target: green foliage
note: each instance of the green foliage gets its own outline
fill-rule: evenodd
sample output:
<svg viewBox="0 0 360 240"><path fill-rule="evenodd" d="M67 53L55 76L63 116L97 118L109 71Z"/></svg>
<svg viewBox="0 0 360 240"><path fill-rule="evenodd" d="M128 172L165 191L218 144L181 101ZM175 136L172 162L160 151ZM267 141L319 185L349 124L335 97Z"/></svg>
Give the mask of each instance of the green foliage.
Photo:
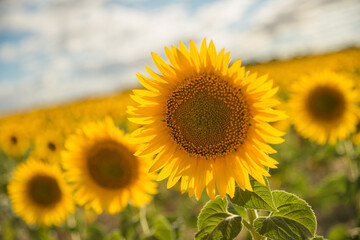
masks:
<svg viewBox="0 0 360 240"><path fill-rule="evenodd" d="M274 191L272 192L275 205L278 210L277 212L272 212L269 217L262 217L258 218L254 221L254 225L257 232L264 236L268 237L270 239L308 239L314 237L316 229L316 218L310 206L303 200L292 194L282 191Z"/></svg>
<svg viewBox="0 0 360 240"><path fill-rule="evenodd" d="M50 228L44 226L38 227L40 226L30 226L28 227L29 231L29 235L30 239L43 240L51 240L54 238L50 236Z"/></svg>
<svg viewBox="0 0 360 240"><path fill-rule="evenodd" d="M124 239L121 234L120 231L116 230L112 232L106 237L106 240L124 240Z"/></svg>
<svg viewBox="0 0 360 240"><path fill-rule="evenodd" d="M313 238L311 239L313 240L327 240L323 237L321 236L317 236Z"/></svg>
<svg viewBox="0 0 360 240"><path fill-rule="evenodd" d="M198 227L199 231L196 235L196 239L231 239L235 238L242 228L242 220L246 228L257 238L262 239L262 236L271 239L308 239L314 237L316 229L316 218L311 208L305 201L294 195L283 191L275 191L271 192L266 178L266 185L263 185L251 178L251 183L253 187L253 192L241 190L237 185L234 197L228 202L226 199L222 199L218 196L214 201L209 201L202 210L198 218ZM246 213L246 209L265 210L270 212L269 217L258 217L254 214L244 216Z"/></svg>
<svg viewBox="0 0 360 240"><path fill-rule="evenodd" d="M337 174L335 175L331 175L326 178L319 186L316 193L316 196L318 196L316 200L319 201L319 205L325 210L329 210L334 204L338 203L347 202L349 197L350 197L348 193L350 192L348 188L349 188L350 185L347 176L346 176L342 174Z"/></svg>
<svg viewBox="0 0 360 240"><path fill-rule="evenodd" d="M105 238L105 234L102 229L98 225L94 224L93 225L89 225L87 229L86 235L86 239L93 240L103 239Z"/></svg>
<svg viewBox="0 0 360 240"><path fill-rule="evenodd" d="M348 178L345 175L341 174L337 174L335 175L331 175L325 179L325 181L320 184L318 192L319 196L326 197L332 197L329 195L338 195L342 196L345 195L347 182Z"/></svg>
<svg viewBox="0 0 360 240"><path fill-rule="evenodd" d="M12 230L11 226L11 222L9 221L5 221L3 225L1 230L1 234L0 236L1 236L3 240L14 240L15 238L15 234Z"/></svg>
<svg viewBox="0 0 360 240"><path fill-rule="evenodd" d="M230 199L232 203L242 207L253 209L261 209L271 211L276 211L276 208L274 204L271 192L269 187L268 180L265 178L266 185L263 185L252 178L251 177L250 181L253 188L253 192L247 190L243 191L240 187L236 186L234 197Z"/></svg>
<svg viewBox="0 0 360 240"><path fill-rule="evenodd" d="M201 211L198 220L198 226L199 232L195 235L195 239L200 240L231 239L235 238L238 235L242 228L241 222L242 218L238 215L233 215L227 211L227 200L217 196L214 201L209 201L204 207Z"/></svg>
<svg viewBox="0 0 360 240"><path fill-rule="evenodd" d="M270 180L276 180L281 182L281 187L292 193L299 195L307 199L310 198L315 190L316 184L313 182L318 182L328 167L334 163L334 158L336 158L340 155L336 152L335 146L327 145L320 146L317 144L309 141L298 136L296 132L291 128L284 137L285 138L285 142L279 145L272 146L277 150L277 153L271 155L274 159L278 160L281 165L276 169L271 169L271 176Z"/></svg>
<svg viewBox="0 0 360 240"><path fill-rule="evenodd" d="M228 201L228 206L227 208L228 212L229 212L236 215L240 215L242 218L247 219L247 213L245 208L232 203L231 201Z"/></svg>
<svg viewBox="0 0 360 240"><path fill-rule="evenodd" d="M351 239L348 235L346 226L341 224L337 225L331 229L328 235L328 239L331 240L343 239L346 240Z"/></svg>
<svg viewBox="0 0 360 240"><path fill-rule="evenodd" d="M171 240L175 239L175 235L171 225L168 220L164 217L162 216L158 216L155 221L154 237L159 240Z"/></svg>
<svg viewBox="0 0 360 240"><path fill-rule="evenodd" d="M128 206L121 212L120 216L119 229L122 235L125 239L134 239L139 238L139 235L142 231L140 225L139 213L138 209L135 208L131 206Z"/></svg>

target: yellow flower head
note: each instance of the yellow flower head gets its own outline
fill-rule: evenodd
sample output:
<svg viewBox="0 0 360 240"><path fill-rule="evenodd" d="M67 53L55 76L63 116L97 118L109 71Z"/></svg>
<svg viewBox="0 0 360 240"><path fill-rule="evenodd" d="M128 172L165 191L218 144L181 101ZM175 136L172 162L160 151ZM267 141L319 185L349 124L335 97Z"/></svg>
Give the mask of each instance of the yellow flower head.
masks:
<svg viewBox="0 0 360 240"><path fill-rule="evenodd" d="M135 157L133 154L136 150L135 146L128 144L128 136L124 136L123 132L115 126L112 119L108 118L101 122L93 122L86 125L75 134L70 136L66 141L65 148L68 150L63 152L62 159L62 164L66 171L67 180L72 184L74 191L74 197L78 204L94 210L99 214L104 209L111 214L119 212L131 201L133 205L140 206L149 202L152 198L152 194L157 193L157 184L153 181L157 175L148 173L150 163L150 159Z"/></svg>
<svg viewBox="0 0 360 240"><path fill-rule="evenodd" d="M228 193L233 197L235 189L235 181L243 189L252 190L249 180L249 174L261 183L265 184L263 176L270 176L264 166L275 168L276 161L265 154L276 152L268 144L277 144L283 142L282 137L283 133L272 127L268 122L278 121L286 117L283 112L271 109L280 102L272 98L278 90L273 87L272 81L267 80L267 76L257 77L256 73L248 75L238 59L229 67L230 53L222 49L218 54L212 41L207 47L205 38L199 52L194 42L190 40L190 51L180 42L179 48L164 48L170 64L161 59L157 54L152 53L153 59L161 74L154 73L147 65L147 71L153 79L138 74L137 77L146 89L133 91L133 99L139 104L134 107L128 107L128 112L134 116L129 119L144 126L132 133L138 143L143 143L136 155L141 156L148 156L157 154L150 170L154 171L162 169L157 180L162 180L168 177L168 188L173 187L181 178L181 190L183 194L188 188L190 197L195 194L196 199L200 198L205 187L210 198L215 199L215 184L221 197Z"/></svg>
<svg viewBox="0 0 360 240"><path fill-rule="evenodd" d="M351 141L354 145L359 146L360 144L360 133L358 129L360 128L358 127L357 126L357 131L356 133L352 135L351 140Z"/></svg>
<svg viewBox="0 0 360 240"><path fill-rule="evenodd" d="M320 144L324 144L328 141L331 144L335 144L337 140L342 140L348 137L350 133L355 131L358 119L356 101L357 103L358 93L354 87L353 81L345 76L330 72L320 72L302 78L292 86L292 94L289 101L289 105L292 121L298 133L304 137Z"/></svg>
<svg viewBox="0 0 360 240"><path fill-rule="evenodd" d="M59 163L60 158L60 154L63 149L63 146L64 138L60 131L50 130L45 130L45 131L39 134L35 137L34 146L32 154L33 157L40 159L45 162L52 163Z"/></svg>
<svg viewBox="0 0 360 240"><path fill-rule="evenodd" d="M25 154L29 148L31 143L29 138L28 133L25 129L23 123L11 123L7 121L1 124L0 133L0 149L8 156L12 158L19 158Z"/></svg>
<svg viewBox="0 0 360 240"><path fill-rule="evenodd" d="M287 118L277 121L271 123L271 126L276 127L274 128L281 130L279 131L287 132L289 129L291 125L289 118ZM276 98L281 104L273 108L276 110L285 111L283 112L288 112L288 106L286 102L282 99L278 98Z"/></svg>
<svg viewBox="0 0 360 240"><path fill-rule="evenodd" d="M13 177L8 186L9 197L12 203L12 207L15 213L25 220L29 224L35 223L39 225L58 225L65 221L68 214L74 212L74 205L70 191L63 178L62 173L59 167L55 165L50 165L33 159L29 159L17 166L13 173Z"/></svg>

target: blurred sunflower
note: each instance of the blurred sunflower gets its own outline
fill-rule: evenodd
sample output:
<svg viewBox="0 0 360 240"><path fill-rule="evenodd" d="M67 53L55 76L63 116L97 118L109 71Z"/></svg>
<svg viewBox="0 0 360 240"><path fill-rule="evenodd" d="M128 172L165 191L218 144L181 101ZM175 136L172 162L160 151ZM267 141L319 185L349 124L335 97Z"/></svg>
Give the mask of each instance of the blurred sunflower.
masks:
<svg viewBox="0 0 360 240"><path fill-rule="evenodd" d="M358 119L355 132L354 131L351 137L351 141L354 145L359 146L360 144L360 109L359 107L357 113Z"/></svg>
<svg viewBox="0 0 360 240"><path fill-rule="evenodd" d="M134 116L130 120L140 124L145 125L132 133L136 142L143 143L136 156L148 156L157 154L150 171L156 171L162 168L157 180L162 180L168 177L168 188L173 187L181 178L181 190L183 194L188 188L190 197L195 194L196 199L200 198L205 187L210 198L215 199L215 184L221 197L228 193L233 197L235 189L235 181L243 189L252 190L249 180L249 174L264 185L265 183L263 176L270 176L264 166L276 168L277 161L265 154L276 152L268 144L277 144L283 142L282 136L283 132L277 130L268 123L280 120L287 116L281 111L271 109L280 102L272 98L277 91L272 82L267 80L267 76L258 77L254 74L249 75L241 65L241 61L237 60L229 67L230 53L225 53L224 49L217 53L212 40L208 47L204 38L199 52L194 42L190 40L190 51L180 42L178 50L174 45L171 49L166 47L165 51L171 65L167 63L156 54L152 53L153 59L161 74L154 73L147 65L147 71L153 79L148 78L140 74L136 75L146 90L133 90L133 98L138 104L134 107L128 106L128 112Z"/></svg>
<svg viewBox="0 0 360 240"><path fill-rule="evenodd" d="M17 166L13 173L13 177L8 186L9 197L12 203L12 207L15 213L25 220L29 224L35 223L39 225L57 225L62 223L66 218L68 214L74 212L74 205L70 191L63 178L62 173L59 167L41 162L33 159L30 159Z"/></svg>
<svg viewBox="0 0 360 240"><path fill-rule="evenodd" d="M0 137L0 147L3 152L8 156L12 158L18 158L24 155L30 147L31 142L30 141L28 134L24 127L23 123L17 123L19 124L7 122L2 124L0 132L1 132Z"/></svg>
<svg viewBox="0 0 360 240"><path fill-rule="evenodd" d="M66 176L68 181L71 182L75 191L74 196L78 204L94 210L98 213L101 213L103 209L112 214L120 211L127 206L130 199L134 206L140 206L149 202L152 198L152 194L157 193L157 185L154 181L157 175L148 173L151 159L135 157L133 154L136 150L135 146L128 144L128 136L124 136L123 132L118 128L114 124L110 118L106 118L103 122L94 122L86 125L75 134L70 136L66 141L65 148L68 150L63 152L62 159L62 163L67 173Z"/></svg>
<svg viewBox="0 0 360 240"><path fill-rule="evenodd" d="M320 72L304 77L292 86L292 94L289 100L289 105L292 121L298 133L304 137L320 144L324 144L328 141L331 144L335 144L337 140L342 140L348 137L350 133L355 131L358 120L357 115L358 109L356 105L358 97L358 93L354 87L353 81L345 76L330 72Z"/></svg>
<svg viewBox="0 0 360 240"><path fill-rule="evenodd" d="M360 126L358 123L356 131L353 135L352 134L351 141L354 145L359 146L360 144Z"/></svg>
<svg viewBox="0 0 360 240"><path fill-rule="evenodd" d="M289 118L287 118L277 121L271 123L271 126L275 127L275 128L284 132L287 132L289 129L291 125ZM275 98L281 102L281 104L275 107L274 108L274 109L286 112L288 112L287 105L285 101L285 100L279 98Z"/></svg>
<svg viewBox="0 0 360 240"><path fill-rule="evenodd" d="M52 163L58 163L60 159L60 154L63 149L64 140L63 136L60 131L50 130L46 130L46 131L37 135L34 142L34 149L32 155L36 158L40 159L45 162Z"/></svg>

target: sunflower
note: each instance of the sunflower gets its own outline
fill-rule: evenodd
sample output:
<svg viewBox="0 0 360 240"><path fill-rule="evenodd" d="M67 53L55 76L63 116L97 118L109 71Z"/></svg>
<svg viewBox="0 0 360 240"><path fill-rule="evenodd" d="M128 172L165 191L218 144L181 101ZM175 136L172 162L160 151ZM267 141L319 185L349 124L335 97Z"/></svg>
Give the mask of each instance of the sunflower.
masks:
<svg viewBox="0 0 360 240"><path fill-rule="evenodd" d="M289 118L286 118L279 121L273 122L270 124L277 129L281 130L279 131L287 132L289 129L291 125ZM285 111L283 112L288 112L287 105L284 99L276 98L281 104L273 108L276 110Z"/></svg>
<svg viewBox="0 0 360 240"><path fill-rule="evenodd" d="M298 133L304 137L320 144L324 144L328 141L331 144L335 144L337 140L342 140L348 137L350 133L355 131L358 119L357 114L358 110L356 104L359 93L355 90L353 81L345 76L330 72L319 72L302 78L297 83L292 86L292 94L289 101L289 105L292 121Z"/></svg>
<svg viewBox="0 0 360 240"><path fill-rule="evenodd" d="M190 40L190 52L181 41L178 48L164 48L170 64L161 59L157 54L152 53L153 59L161 74L154 73L147 65L147 71L153 79L145 77L139 73L137 77L146 89L133 90L133 99L137 102L137 106L128 108L129 113L134 115L129 119L144 126L133 132L133 136L136 142L142 143L141 148L136 152L136 156L147 156L156 154L150 171L161 170L158 176L158 180L168 179L167 187L171 189L180 179L182 194L188 189L190 197L194 195L198 200L205 187L209 197L213 200L217 189L221 197L225 197L226 193L233 197L235 189L235 182L243 189L252 190L249 179L249 174L264 185L264 177L270 175L264 166L276 168L277 161L265 154L276 152L269 144L277 144L283 142L282 136L283 132L277 130L268 123L280 120L286 117L282 111L271 109L280 102L272 98L278 90L273 87L272 81L267 80L267 76L257 77L257 74L247 74L241 64L240 58L229 67L229 52L225 53L224 49L217 53L212 40L208 47L205 38L199 52L194 42Z"/></svg>
<svg viewBox="0 0 360 240"><path fill-rule="evenodd" d="M19 158L25 155L28 150L30 147L31 142L27 132L24 127L22 123L12 123L6 122L1 125L0 143L0 147L3 152L9 157L14 158Z"/></svg>
<svg viewBox="0 0 360 240"><path fill-rule="evenodd" d="M352 143L357 146L360 146L360 108L357 108L357 112L358 120L356 126L356 130L352 133L351 140ZM360 94L359 95L360 97Z"/></svg>
<svg viewBox="0 0 360 240"><path fill-rule="evenodd" d="M355 133L351 136L351 141L354 145L359 146L360 144L360 121L357 125Z"/></svg>
<svg viewBox="0 0 360 240"><path fill-rule="evenodd" d="M16 167L13 173L13 177L8 186L9 197L12 203L12 207L15 213L25 220L29 224L35 223L39 225L58 225L65 221L68 214L74 212L74 205L70 191L63 178L61 170L58 166L50 165L33 159L29 159Z"/></svg>
<svg viewBox="0 0 360 240"><path fill-rule="evenodd" d="M32 155L41 160L49 163L58 163L60 158L60 154L63 149L63 140L64 142L63 136L60 131L51 130L47 130L37 136L36 137L34 143L34 151Z"/></svg>
<svg viewBox="0 0 360 240"><path fill-rule="evenodd" d="M134 206L141 206L149 202L152 198L152 194L157 193L157 185L155 181L156 175L148 173L151 159L135 157L133 154L136 150L135 146L128 143L129 136L124 135L122 131L116 127L110 118L106 118L105 121L94 122L86 124L73 135L68 138L65 143L65 148L68 150L63 152L62 159L62 164L66 171L67 180L73 185L74 191L74 197L78 204L94 210L99 214L104 209L111 214L119 212L128 205L129 199Z"/></svg>

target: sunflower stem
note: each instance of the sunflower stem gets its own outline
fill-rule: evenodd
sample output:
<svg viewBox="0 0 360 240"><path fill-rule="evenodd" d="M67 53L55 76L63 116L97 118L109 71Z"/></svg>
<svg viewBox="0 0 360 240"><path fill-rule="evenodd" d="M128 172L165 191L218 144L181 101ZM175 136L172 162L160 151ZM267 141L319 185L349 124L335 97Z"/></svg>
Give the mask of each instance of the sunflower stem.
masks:
<svg viewBox="0 0 360 240"><path fill-rule="evenodd" d="M50 240L49 232L49 228L45 226L41 226L43 227L38 228L37 232L37 236L39 239Z"/></svg>
<svg viewBox="0 0 360 240"><path fill-rule="evenodd" d="M355 181L357 179L359 172L358 174L358 169L357 165L355 161L353 161L354 155L354 149L352 144L351 141L347 140L345 140L343 146L344 146L345 156L345 162L349 170L350 174L349 173L349 178L351 181Z"/></svg>
<svg viewBox="0 0 360 240"><path fill-rule="evenodd" d="M345 161L345 163L347 166L350 172L348 178L352 183L356 185L356 182L359 176L359 167L357 162L357 158L358 156L356 151L355 151L353 143L349 140L345 140L347 141L344 141ZM355 193L354 197L353 201L354 200L357 207L360 208L360 195L359 195Z"/></svg>
<svg viewBox="0 0 360 240"><path fill-rule="evenodd" d="M143 231L146 236L150 236L151 233L146 219L146 208L145 206L140 208L140 223Z"/></svg>
<svg viewBox="0 0 360 240"><path fill-rule="evenodd" d="M266 238L262 236L258 233L258 231L257 233L253 224L255 219L258 217L257 212L256 210L252 209L246 209L247 214L248 218L248 222L244 220L242 222L247 229L248 229L252 236L253 240L263 240Z"/></svg>

